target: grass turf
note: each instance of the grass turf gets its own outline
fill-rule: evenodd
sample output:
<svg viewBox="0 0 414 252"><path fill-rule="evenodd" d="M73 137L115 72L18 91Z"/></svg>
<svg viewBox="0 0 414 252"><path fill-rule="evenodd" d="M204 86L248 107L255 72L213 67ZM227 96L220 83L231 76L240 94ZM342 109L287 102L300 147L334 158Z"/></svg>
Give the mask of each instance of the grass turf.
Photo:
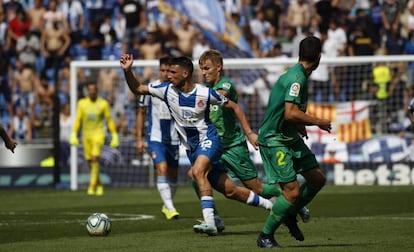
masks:
<svg viewBox="0 0 414 252"><path fill-rule="evenodd" d="M180 251L257 251L256 239L268 214L266 210L245 205L235 201L226 199L220 193L215 193L215 200L221 216L226 224L226 229L221 235L214 237L193 233L192 226L201 216L199 203L191 187L180 187L175 198L175 204L181 215L178 220L166 221L161 211L161 200L155 188L107 188L103 197L86 196L85 191L62 191L51 189L13 190L1 191L0 196L0 251ZM299 223L305 237L305 241L299 242L290 237L286 228L282 225L277 231L275 237L285 251L368 251L414 251L413 227L414 223L414 186L343 186L326 186L309 206L312 217L309 223ZM84 223L87 217L94 212L105 212L112 220L112 231L108 237L88 237Z"/></svg>

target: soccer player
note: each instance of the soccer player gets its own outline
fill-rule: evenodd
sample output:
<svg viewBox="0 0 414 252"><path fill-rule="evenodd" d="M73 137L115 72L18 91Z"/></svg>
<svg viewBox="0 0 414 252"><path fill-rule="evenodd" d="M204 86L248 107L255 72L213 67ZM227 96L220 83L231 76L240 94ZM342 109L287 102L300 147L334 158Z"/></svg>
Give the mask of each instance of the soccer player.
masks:
<svg viewBox="0 0 414 252"><path fill-rule="evenodd" d="M331 121L306 114L306 108L308 96L307 80L311 73L318 67L321 55L321 40L313 36L303 38L299 46L299 62L284 73L278 80L272 89L266 113L260 128L258 141L268 183L279 183L283 194L276 200L260 234L257 239L257 246L264 248L276 248L280 246L274 238L274 233L283 222L288 228L290 233L296 240L303 241L305 237L297 225L296 215L299 209L308 204L325 184L326 178L314 155L300 136L307 137L305 125L317 125L320 129L331 132ZM301 186L297 179L297 174L302 174L306 181Z"/></svg>
<svg viewBox="0 0 414 252"><path fill-rule="evenodd" d="M10 137L7 133L3 126L0 123L0 135L3 140L5 144L5 147L14 153L14 150L17 145L17 143L11 138Z"/></svg>
<svg viewBox="0 0 414 252"><path fill-rule="evenodd" d="M168 77L169 81L156 85L141 85L132 70L133 57L129 54L123 54L120 59L120 63L130 90L137 95L150 94L164 100L169 108L172 117L175 121L175 125L181 141L187 150L187 155L192 166L192 172L191 177L195 178L201 195L201 206L204 222L193 227L194 230L211 235L217 235L217 229L214 218L214 201L212 189L213 187L227 197L255 206L260 206L267 209L271 208L272 202L243 187L238 187L229 179L224 168L220 163L220 159L223 149L222 143L216 129L209 119L210 105L218 105L233 109L240 123L253 145L257 145L255 135L250 129L244 114L239 105L229 100L215 91L200 84L192 82L193 66L191 59L184 57L173 58L169 67Z"/></svg>
<svg viewBox="0 0 414 252"><path fill-rule="evenodd" d="M104 193L104 189L99 176L99 162L103 144L104 146L106 132L105 123L105 119L112 138L110 143L110 147L115 148L119 146L119 139L114 122L110 114L110 110L108 102L104 99L98 96L98 88L96 82L92 82L87 85L88 96L78 101L76 115L70 139L70 144L75 146L79 145L78 134L79 129L82 127L82 138L85 158L88 162L90 170L90 182L87 190L87 194L90 195L102 196Z"/></svg>
<svg viewBox="0 0 414 252"><path fill-rule="evenodd" d="M250 155L245 136L242 133L235 116L233 110L214 105L211 109L210 114L210 119L215 126L220 136L224 146L224 151L221 157L221 161L229 170L229 174L237 178L248 188L267 199L280 196L281 192L280 188L269 184L263 184L259 181L256 167L250 158ZM199 62L200 67L204 80L207 85L234 102L238 103L238 96L236 88L233 82L228 78L223 75L223 58L220 52L213 49L205 51L200 57ZM305 222L309 220L309 211L305 207L300 210L302 218ZM197 185L193 183L195 187Z"/></svg>
<svg viewBox="0 0 414 252"><path fill-rule="evenodd" d="M148 114L148 126L146 134L147 135L148 151L153 161L157 174L157 188L164 204L161 211L165 216L168 221L179 217L179 213L174 206L173 199L176 191L177 185L178 161L179 157L179 138L169 111L165 102L158 98L148 95L141 95L137 115L137 150L140 154L144 152L144 143L143 139L144 123L144 117ZM155 85L168 81L168 72L169 62L171 58L167 56L159 59L159 63L160 79L151 83Z"/></svg>

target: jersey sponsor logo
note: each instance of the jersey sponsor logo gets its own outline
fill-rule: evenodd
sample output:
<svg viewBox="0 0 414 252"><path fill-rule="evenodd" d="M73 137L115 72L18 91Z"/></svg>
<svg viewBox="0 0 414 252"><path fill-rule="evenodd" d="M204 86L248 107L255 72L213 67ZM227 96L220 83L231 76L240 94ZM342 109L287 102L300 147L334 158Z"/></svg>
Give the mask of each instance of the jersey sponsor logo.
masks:
<svg viewBox="0 0 414 252"><path fill-rule="evenodd" d="M300 91L300 87L299 83L293 83L290 88L289 95L292 96L296 97L298 96Z"/></svg>
<svg viewBox="0 0 414 252"><path fill-rule="evenodd" d="M231 84L229 83L225 83L222 85L224 89L228 89L228 91L231 87Z"/></svg>
<svg viewBox="0 0 414 252"><path fill-rule="evenodd" d="M189 110L183 110L182 113L183 122L187 123L188 124L195 124L197 121L197 117L195 113L193 111Z"/></svg>

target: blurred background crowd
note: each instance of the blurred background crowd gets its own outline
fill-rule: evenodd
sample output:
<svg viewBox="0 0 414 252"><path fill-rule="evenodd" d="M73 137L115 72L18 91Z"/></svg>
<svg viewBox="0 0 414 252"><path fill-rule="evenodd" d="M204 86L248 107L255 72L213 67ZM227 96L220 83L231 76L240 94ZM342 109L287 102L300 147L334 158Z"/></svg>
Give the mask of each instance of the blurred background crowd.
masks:
<svg viewBox="0 0 414 252"><path fill-rule="evenodd" d="M68 139L72 125L69 105L70 97L69 93L70 87L69 67L72 60L118 60L122 53L132 53L135 59L158 59L161 55L187 56L197 59L203 51L212 46L192 21L182 16L153 11L163 1L151 0L3 0L0 9L0 114L1 122L8 127L9 134L19 141L27 143L53 138L53 100L55 92L59 95L61 139ZM220 4L225 12L241 30L251 49L252 57L297 57L298 42L305 36L312 34L321 38L324 44L323 52L325 57L345 56L414 54L414 0L221 0ZM311 79L311 100L318 102L347 101L359 99L379 99L395 97L391 103L400 108L404 107L407 99L413 97L411 89L413 82L414 64L365 66L367 68L355 77L355 81L362 81L357 86L362 88L347 90L339 78L350 69L338 67L314 73ZM125 89L122 73L117 68L108 68L78 70L78 88L80 96L85 95L81 86L91 79L99 84L100 94L110 102L113 116L121 136L134 135L136 108L135 98ZM283 69L273 66L261 80L254 83L244 83L242 93L249 94L251 89L272 86ZM143 82L152 79L156 71L146 67L140 72ZM375 68L379 74L385 67L389 72L385 79L375 79ZM378 83L373 90L369 89L365 80ZM384 81L391 84L392 89L379 85ZM326 83L333 88L319 88ZM260 103L250 100L253 107ZM320 94L319 90L329 90Z"/></svg>

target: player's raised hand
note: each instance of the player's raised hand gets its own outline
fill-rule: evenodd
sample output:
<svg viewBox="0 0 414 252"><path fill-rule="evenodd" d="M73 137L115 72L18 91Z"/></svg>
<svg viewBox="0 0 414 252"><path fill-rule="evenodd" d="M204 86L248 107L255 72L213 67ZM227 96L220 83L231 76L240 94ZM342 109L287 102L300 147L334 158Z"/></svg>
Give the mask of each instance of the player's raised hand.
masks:
<svg viewBox="0 0 414 252"><path fill-rule="evenodd" d="M133 58L132 54L123 54L120 59L120 64L122 69L125 70L129 70L131 67L133 63Z"/></svg>

